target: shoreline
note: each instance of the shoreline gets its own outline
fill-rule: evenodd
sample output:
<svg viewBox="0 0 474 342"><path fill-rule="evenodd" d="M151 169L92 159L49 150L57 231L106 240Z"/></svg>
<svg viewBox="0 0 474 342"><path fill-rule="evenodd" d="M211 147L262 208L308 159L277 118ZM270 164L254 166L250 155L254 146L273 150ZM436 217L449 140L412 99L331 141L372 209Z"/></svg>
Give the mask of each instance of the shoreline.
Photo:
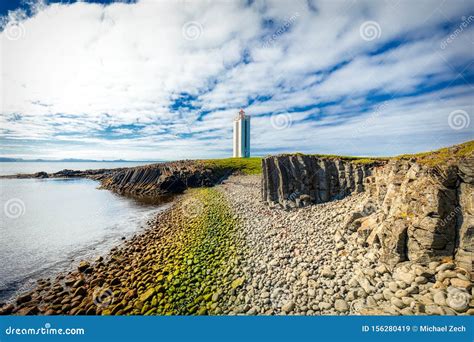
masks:
<svg viewBox="0 0 474 342"><path fill-rule="evenodd" d="M261 201L258 185L260 181L259 176L241 176L232 176L221 184L211 188L191 189L176 198L171 207L158 214L143 232L135 235L92 263L82 262L77 271L60 275L52 281L41 281L34 292L17 297L17 306L2 307L2 314L135 315L343 315L351 314L374 315L445 315L474 314L474 310L460 301L465 293L457 291L450 283L472 289L472 285L465 272L448 259L423 265L404 261L393 270L379 262L379 246L365 247L352 222L354 215L362 209L368 193L354 194L343 199L294 210L271 209Z"/></svg>
<svg viewBox="0 0 474 342"><path fill-rule="evenodd" d="M99 256L106 257L112 248L121 246L127 240L147 230L157 214L170 206L174 197L155 199L142 198L125 195L112 191L105 191L99 188L100 182L94 179L82 178L68 178L70 179L30 180L44 187L46 182L50 182L50 186L44 189L45 193L38 193L35 198L21 197L25 202L19 202L24 206L19 219L13 215L12 221L5 221L5 235L9 241L21 232L15 233L18 228L27 227L26 224L36 219L35 213L40 208L48 208L52 210L56 208L55 199L50 198L45 202L43 196L48 196L50 191L54 192L57 187L56 183L68 184L80 189L79 194L85 189L90 197L84 197L83 202L93 203L80 209L88 208L93 210L77 210L75 201L63 207L61 219L54 218L58 223L52 228L55 234L53 240L49 242L50 228L48 220L36 222L36 227L43 228L31 231L34 238L30 238L29 229L22 233L25 238L29 238L30 244L22 248L13 249L11 244L6 246L4 262L9 262L5 266L2 282L2 295L0 299L0 309L4 303L14 303L16 298L35 289L38 281L48 279L52 282L58 276L64 276L76 269L79 262L84 259L93 260ZM12 185L8 188L15 189L16 184L23 184L29 180L14 179ZM36 247L35 241L47 246L45 250ZM29 250L33 251L23 258L22 254ZM71 218L75 221L70 223L75 227L68 226ZM62 229L70 229L64 232L65 236L62 236ZM50 202L46 207L40 205ZM60 227L58 231L53 228Z"/></svg>
<svg viewBox="0 0 474 342"><path fill-rule="evenodd" d="M35 289L17 296L14 301L16 305L9 303L1 308L0 314L36 315L41 314L49 315L56 314L153 314L147 308L147 300L154 294L158 294L160 298L172 296L174 291L172 280L179 275L176 271L170 272L174 268L168 265L148 267L143 271L134 271L135 267L143 268L143 263L152 260L150 253L156 251L154 247L149 248L150 244L161 242L162 251L167 255L173 254L173 250L163 241L170 237L177 237L173 242L174 247L183 247L183 238L192 238L190 232L183 237L182 227L176 227L176 223L182 222L182 214L198 223L198 215L204 203L184 199L186 195L177 196L173 204L147 222L148 227L142 232L135 235L112 249L105 256L99 256L94 262L82 261L77 270L59 274L55 277L39 280ZM183 260L183 254L179 254L170 261L180 268L184 265L186 270L198 267L199 258ZM150 271L155 271L161 267L159 280L149 283L157 286L147 286L147 281L140 281L139 286L124 289L124 281L137 286L136 278L144 277L148 280ZM205 244L183 249L189 257L191 252L200 254L203 247L219 247L211 235L208 242L204 236ZM178 312L184 313L188 312L187 301L173 307L162 305L163 315ZM198 308L194 305L188 309L192 312L199 310L202 315L213 308ZM159 284L170 283L168 294ZM163 252L160 256L154 255L153 260L164 261ZM138 303L135 307L123 305L133 300ZM196 189L196 193L213 191L209 189ZM186 297L186 301L196 300L196 295ZM206 289L205 298L210 302L209 289ZM230 256L225 252L215 260L221 260L223 255ZM201 273L209 269L201 266ZM181 296L172 299L180 300ZM202 274L204 278L210 274Z"/></svg>
<svg viewBox="0 0 474 342"><path fill-rule="evenodd" d="M78 263L85 258L78 256L77 257L70 259L69 258L55 263L53 266L62 270L49 271L49 267L37 270L20 280L18 280L19 286L15 287L15 289L4 291L7 292L11 292L11 294L0 300L0 309L2 304L15 303L16 298L24 294L35 290L38 281L45 280L57 279L58 277L65 276L77 269ZM136 235L141 234L147 230L157 214L155 213L146 218L143 219L141 224L142 228L137 232L129 232L129 236L120 234L116 238L108 242L112 245L108 249L98 252L93 259L108 256L112 249L119 247ZM88 250L95 250L101 243L97 242L87 247ZM165 210L167 208L157 208L158 212Z"/></svg>

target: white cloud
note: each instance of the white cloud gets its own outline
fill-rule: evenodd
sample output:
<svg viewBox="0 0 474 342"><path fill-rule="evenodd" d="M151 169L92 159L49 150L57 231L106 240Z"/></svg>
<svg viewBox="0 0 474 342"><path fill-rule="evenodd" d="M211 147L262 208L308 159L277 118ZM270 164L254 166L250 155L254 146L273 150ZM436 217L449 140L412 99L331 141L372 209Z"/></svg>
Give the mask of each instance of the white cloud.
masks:
<svg viewBox="0 0 474 342"><path fill-rule="evenodd" d="M2 142L1 154L8 155L52 157L154 159L196 158L229 155L231 146L231 121L238 109L243 106L252 116L253 148L260 154L275 150L356 154L392 154L437 147L474 137L471 129L455 132L446 126L445 116L452 110L463 108L473 116L472 105L465 102L473 93L471 84L459 75L473 57L470 47L474 23L444 49L439 47L447 33L439 28L447 22L460 24L462 15L469 15L469 1L457 1L448 5L441 1L310 1L258 1L250 5L243 1L162 1L142 0L135 4L116 3L108 6L87 3L36 5L30 18L20 11L13 12L5 21L21 20L25 35L17 40L8 39L8 24L0 35L1 77L0 138ZM360 109L372 105L367 96L384 93L390 95L386 109L389 114L378 117L369 129L356 129L370 115ZM380 24L380 38L369 42L360 37L359 26L369 19ZM290 128L278 131L273 130L268 115L287 111L291 113L292 123ZM176 110L171 107L181 94L191 94L193 109L186 107ZM400 45L378 54L368 54L395 40L401 41ZM412 134L418 135L411 143L395 144L388 142ZM186 36L183 25L195 22L193 37ZM445 85L426 92L416 93L421 87L438 86ZM451 91L450 100L440 100L438 95ZM447 84L461 78L461 83ZM398 96L413 93L411 98ZM373 145L374 138L382 143ZM354 129L360 137L354 138Z"/></svg>

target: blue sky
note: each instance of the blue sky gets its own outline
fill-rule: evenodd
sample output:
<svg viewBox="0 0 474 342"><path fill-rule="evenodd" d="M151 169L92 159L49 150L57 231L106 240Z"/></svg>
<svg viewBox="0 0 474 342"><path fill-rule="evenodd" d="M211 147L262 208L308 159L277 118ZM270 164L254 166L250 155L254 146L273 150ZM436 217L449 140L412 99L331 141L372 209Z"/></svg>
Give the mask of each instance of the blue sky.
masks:
<svg viewBox="0 0 474 342"><path fill-rule="evenodd" d="M28 158L78 158L139 160L226 157L232 153L232 120L241 107L252 116L251 141L253 155L295 152L379 156L425 151L474 139L473 107L474 89L474 8L471 1L281 1L228 1L188 0L142 1L7 1L0 4L1 50L0 155Z"/></svg>

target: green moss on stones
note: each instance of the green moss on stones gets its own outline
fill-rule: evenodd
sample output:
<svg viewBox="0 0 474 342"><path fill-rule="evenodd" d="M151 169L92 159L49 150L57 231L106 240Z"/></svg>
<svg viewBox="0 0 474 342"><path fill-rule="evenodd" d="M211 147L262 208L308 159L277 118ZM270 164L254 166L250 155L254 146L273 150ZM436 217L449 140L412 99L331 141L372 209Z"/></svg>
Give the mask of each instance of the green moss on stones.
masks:
<svg viewBox="0 0 474 342"><path fill-rule="evenodd" d="M225 196L219 191L213 188L204 188L190 190L168 213L162 216L159 225L161 229L159 238L154 246L147 246L146 257L141 259L142 266L136 274L138 281L134 282L138 288L138 298L131 298L136 303L126 303L136 313L148 315L157 314L162 315L177 314L181 315L196 314L200 315L211 314L218 308L221 295L215 295L230 291L231 285L225 276L226 272L233 264L238 246L236 246L234 234L238 223L231 212Z"/></svg>

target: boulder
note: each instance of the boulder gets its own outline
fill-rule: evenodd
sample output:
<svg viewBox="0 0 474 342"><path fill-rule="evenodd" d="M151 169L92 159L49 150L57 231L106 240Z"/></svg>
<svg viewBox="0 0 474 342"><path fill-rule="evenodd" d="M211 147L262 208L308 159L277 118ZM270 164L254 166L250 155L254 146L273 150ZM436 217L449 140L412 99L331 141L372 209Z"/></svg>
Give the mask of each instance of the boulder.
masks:
<svg viewBox="0 0 474 342"><path fill-rule="evenodd" d="M337 299L335 302L334 308L339 312L345 312L349 311L349 307L346 301L342 299Z"/></svg>
<svg viewBox="0 0 474 342"><path fill-rule="evenodd" d="M335 276L335 274L330 267L327 266L323 268L321 272L321 276L325 277L326 278L333 279Z"/></svg>
<svg viewBox="0 0 474 342"><path fill-rule="evenodd" d="M155 293L155 288L152 287L150 288L142 294L141 294L139 298L141 302L145 302L152 298Z"/></svg>
<svg viewBox="0 0 474 342"><path fill-rule="evenodd" d="M34 178L49 178L49 177L48 173L47 173L43 171L39 172L38 172L34 174Z"/></svg>
<svg viewBox="0 0 474 342"><path fill-rule="evenodd" d="M242 286L245 280L245 277L240 277L232 281L231 286L232 289L236 289L238 287Z"/></svg>
<svg viewBox="0 0 474 342"><path fill-rule="evenodd" d="M369 245L379 243L382 247L381 260L391 267L400 262L408 260L424 264L447 257L452 257L456 249L456 230L462 231L459 235L463 247L457 249L458 260L464 260L464 266L467 267L469 255L472 251L472 223L469 219L464 220L465 224L458 228L459 221L458 215L465 216L466 209L458 209L457 187L465 192L464 204L468 207L469 194L472 198L472 189L467 187L457 175L455 166L445 166L442 171L418 164L412 160L392 160L384 166L374 169L367 189L376 205L382 224L373 229L366 240Z"/></svg>
<svg viewBox="0 0 474 342"><path fill-rule="evenodd" d="M78 270L81 272L83 272L90 267L90 263L86 261L82 261L79 263Z"/></svg>
<svg viewBox="0 0 474 342"><path fill-rule="evenodd" d="M288 301L282 305L281 310L286 313L288 313L294 310L295 306L295 305L294 301L290 301L292 300Z"/></svg>
<svg viewBox="0 0 474 342"><path fill-rule="evenodd" d="M19 296L16 299L16 304L19 305L29 302L32 298L30 294L27 294Z"/></svg>

